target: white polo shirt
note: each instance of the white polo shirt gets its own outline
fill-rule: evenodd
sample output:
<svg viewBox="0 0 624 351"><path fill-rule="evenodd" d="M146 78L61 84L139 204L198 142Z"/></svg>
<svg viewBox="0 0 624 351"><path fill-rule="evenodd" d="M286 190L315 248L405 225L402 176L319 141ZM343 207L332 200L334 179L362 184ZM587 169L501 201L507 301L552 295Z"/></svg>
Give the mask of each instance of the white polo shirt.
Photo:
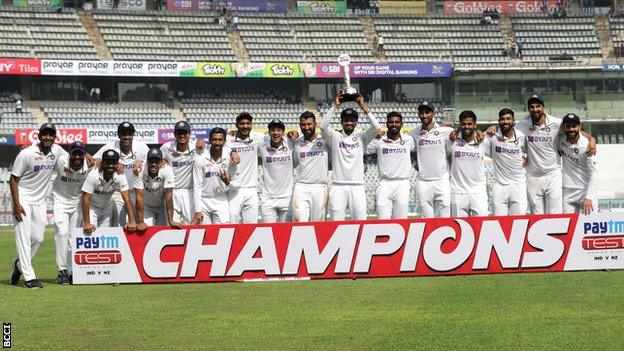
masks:
<svg viewBox="0 0 624 351"><path fill-rule="evenodd" d="M495 180L498 184L505 185L522 183L526 183L526 171L523 165L526 154L526 140L525 136L521 131L514 129L514 135L510 138L505 137L499 129L493 137L486 137L490 142L490 146L486 155L492 158L495 171Z"/></svg>
<svg viewBox="0 0 624 351"><path fill-rule="evenodd" d="M133 187L136 189L144 189L144 206L156 209L162 208L164 205L164 189L173 189L175 186L175 177L173 169L170 165L166 164L158 171L157 175L153 178L148 174L147 164L143 166L143 171L138 176L134 176L133 181Z"/></svg>
<svg viewBox="0 0 624 351"><path fill-rule="evenodd" d="M115 172L108 182L104 180L103 173L98 170L100 169L92 169L85 180L81 190L86 193L91 194L90 202L90 206L100 209L109 205L112 201L112 196L115 191L123 192L129 190L129 188L126 177Z"/></svg>
<svg viewBox="0 0 624 351"><path fill-rule="evenodd" d="M55 171L58 160L63 156L67 155L67 152L57 144L53 144L47 155L45 155L41 152L37 143L30 146L20 151L15 160L13 166L11 173L14 176L19 178L18 188L20 200L30 204L44 204L48 188L52 173Z"/></svg>
<svg viewBox="0 0 624 351"><path fill-rule="evenodd" d="M562 182L564 188L583 189L587 189L587 195L584 197L592 199L597 196L597 160L595 156L587 156L586 151L589 144L589 140L581 134L576 144L572 144L568 142L565 135L560 137L559 148L562 157L563 171L562 173L563 177Z"/></svg>
<svg viewBox="0 0 624 351"><path fill-rule="evenodd" d="M262 163L263 175L262 194L270 198L282 198L292 196L294 181L293 166L293 142L284 136L282 144L279 148L272 148L269 137L260 145L259 152Z"/></svg>
<svg viewBox="0 0 624 351"><path fill-rule="evenodd" d="M241 185L233 178L237 170L237 165L230 162L230 157L229 153L222 152L222 157L214 161L210 154L210 147L207 151L197 156L193 168L193 181L195 185L193 188L194 194L194 205L198 212L202 207L202 199L223 196L225 196L227 190L231 188L235 188ZM227 171L230 178L230 183L227 187L221 179L220 174L223 170Z"/></svg>
<svg viewBox="0 0 624 351"><path fill-rule="evenodd" d="M528 163L526 169L528 174L535 176L543 175L562 168L560 158L557 149L557 145L562 119L550 115L546 115L544 124L539 126L534 126L531 117L529 116L521 120L516 124L515 128L519 130L526 136L527 142L527 147Z"/></svg>
<svg viewBox="0 0 624 351"><path fill-rule="evenodd" d="M409 179L412 169L411 159L410 155L415 148L414 139L410 136L406 134L400 134L400 138L396 140L388 139L386 135L379 139L374 139L367 147L367 154L371 154L376 153L378 158L378 167L381 180L390 180Z"/></svg>
<svg viewBox="0 0 624 351"><path fill-rule="evenodd" d="M121 150L120 145L120 140L116 140L108 143L98 150L93 157L101 159L103 152L109 149L112 149L118 152L120 156L119 164L123 165L127 183L130 187L130 189L133 189L133 180L134 176L133 169L134 165L137 160L142 160L144 165L150 148L145 143L133 140L131 150L128 154L124 154Z"/></svg>
<svg viewBox="0 0 624 351"><path fill-rule="evenodd" d="M88 165L86 159L83 163L82 167L76 171L70 168L69 154L60 157L60 158L56 166L56 178L53 182L52 189L52 196L55 208L72 211L76 209L80 202L82 193L81 189L86 178L91 168Z"/></svg>
<svg viewBox="0 0 624 351"><path fill-rule="evenodd" d="M490 146L490 142L487 137L478 145L475 140L467 143L459 136L454 142L448 141L450 154L452 159L450 177L451 193L475 193L483 191L486 186L486 181L484 161L484 156Z"/></svg>
<svg viewBox="0 0 624 351"><path fill-rule="evenodd" d="M163 159L167 161L172 168L175 179L175 189L188 189L192 188L192 170L196 155L198 152L195 145L195 141L189 141L189 146L188 150L181 152L177 150L177 142L176 140L164 143L160 149L163 155Z"/></svg>
<svg viewBox="0 0 624 351"><path fill-rule="evenodd" d="M329 145L323 138L318 135L314 141L308 141L302 136L295 141L293 147L294 151L295 173L294 179L296 183L311 184L327 184L328 180Z"/></svg>
<svg viewBox="0 0 624 351"><path fill-rule="evenodd" d="M258 184L258 149L265 136L260 133L252 131L247 139L239 139L235 136L227 135L227 141L226 145L230 150L234 150L239 154L240 160L239 164L237 166L237 173L235 177L242 188L255 188Z"/></svg>
<svg viewBox="0 0 624 351"><path fill-rule="evenodd" d="M429 131L422 129L422 124L413 129L409 135L414 139L417 155L417 161L419 170L417 175L417 179L430 181L449 177L449 166L447 160L447 143L450 133L455 129L441 126L435 123L433 128Z"/></svg>

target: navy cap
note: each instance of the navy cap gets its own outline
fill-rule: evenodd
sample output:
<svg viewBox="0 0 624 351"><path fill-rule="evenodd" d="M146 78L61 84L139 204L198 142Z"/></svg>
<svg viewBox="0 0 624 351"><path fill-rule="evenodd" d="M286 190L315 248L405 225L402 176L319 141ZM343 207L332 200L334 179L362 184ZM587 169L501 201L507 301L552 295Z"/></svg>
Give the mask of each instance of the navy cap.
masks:
<svg viewBox="0 0 624 351"><path fill-rule="evenodd" d="M570 123L574 123L579 124L581 123L580 117L577 115L573 113L567 113L563 118L562 124Z"/></svg>
<svg viewBox="0 0 624 351"><path fill-rule="evenodd" d="M161 160L163 159L163 155L161 150L157 148L153 148L149 150L147 157L147 159L154 158Z"/></svg>
<svg viewBox="0 0 624 351"><path fill-rule="evenodd" d="M42 124L39 130L39 134L40 133L47 130L51 131L55 133L56 133L56 128L54 124L47 122L49 123L46 123Z"/></svg>
<svg viewBox="0 0 624 351"><path fill-rule="evenodd" d="M70 154L76 151L80 151L83 153L85 153L85 144L80 141L74 141L69 147L69 152Z"/></svg>
<svg viewBox="0 0 624 351"><path fill-rule="evenodd" d="M189 123L188 122L183 120L176 123L174 128L174 132L183 131L189 132L191 131L191 127Z"/></svg>
<svg viewBox="0 0 624 351"><path fill-rule="evenodd" d="M118 152L112 149L111 149L104 151L104 153L102 155L102 161L105 161L118 162L120 157Z"/></svg>
<svg viewBox="0 0 624 351"><path fill-rule="evenodd" d="M531 95L533 96L530 96L527 102L527 106L529 105L533 102L539 102L540 104L545 105L544 102L544 101L539 95L535 94Z"/></svg>
<svg viewBox="0 0 624 351"><path fill-rule="evenodd" d="M135 132L135 128L133 124L127 121L124 121L118 125L118 129L117 131L118 133L127 132L133 133Z"/></svg>
<svg viewBox="0 0 624 351"><path fill-rule="evenodd" d="M419 111L421 108L425 108L428 109L432 111L434 111L434 106L430 103L428 101L424 101L420 103L417 108Z"/></svg>
<svg viewBox="0 0 624 351"><path fill-rule="evenodd" d="M280 129L285 130L285 125L281 120L277 119L273 119L268 125L268 129L275 127L282 128Z"/></svg>
<svg viewBox="0 0 624 351"><path fill-rule="evenodd" d="M356 119L360 118L358 113L355 109L351 108L348 108L343 110L342 111L340 115L341 119L348 117L352 117Z"/></svg>

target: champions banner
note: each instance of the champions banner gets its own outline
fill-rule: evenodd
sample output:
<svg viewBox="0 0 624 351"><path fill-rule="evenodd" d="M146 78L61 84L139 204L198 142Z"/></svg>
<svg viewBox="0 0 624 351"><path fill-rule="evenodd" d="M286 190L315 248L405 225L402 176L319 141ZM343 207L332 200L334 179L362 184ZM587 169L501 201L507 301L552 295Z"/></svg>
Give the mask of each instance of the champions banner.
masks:
<svg viewBox="0 0 624 351"><path fill-rule="evenodd" d="M624 269L624 213L597 213L589 216L557 215L391 220L195 226L179 230L167 227L152 227L142 234L126 233L120 228L100 228L92 235L85 235L80 228L72 232L73 284L130 283L168 283L351 278L422 276L615 269Z"/></svg>

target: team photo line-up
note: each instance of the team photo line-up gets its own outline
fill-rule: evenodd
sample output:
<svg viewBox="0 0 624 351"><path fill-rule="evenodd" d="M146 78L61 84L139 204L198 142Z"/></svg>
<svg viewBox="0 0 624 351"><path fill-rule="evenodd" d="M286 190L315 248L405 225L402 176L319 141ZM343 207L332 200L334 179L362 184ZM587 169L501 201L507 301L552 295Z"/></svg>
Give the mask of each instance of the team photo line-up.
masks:
<svg viewBox="0 0 624 351"><path fill-rule="evenodd" d="M263 222L302 221L325 221L328 207L331 220L344 220L348 214L353 221L367 219L364 155L377 154L380 180L376 190L376 210L378 219L407 218L413 158L417 165L416 193L422 217L446 217L485 216L489 214L484 157L491 157L494 168L494 181L491 201L493 215L559 213L589 213L597 209L596 140L581 130L581 117L571 113L559 118L546 114L544 101L535 94L527 100L528 117L516 121L514 111L505 107L499 111L498 126L492 126L484 133L477 129L477 116L470 109L459 113L459 130L436 123L433 105L423 101L417 108L421 124L408 134L402 133L403 122L400 112L390 112L386 118L386 133L380 132L380 124L359 94L354 101L371 123L366 131L356 131L360 116L354 108L344 108L340 113L341 132L329 127L345 97L339 94L318 125L314 113L304 112L300 117L299 131L286 132L284 123L275 119L268 124L268 135L252 131L253 115L242 111L236 118L236 129L231 132L217 127L211 129L208 141L191 139L191 125L185 121L176 122L174 128L175 140L151 149L144 143L133 140L135 129L131 122L122 122L118 127L118 140L109 142L93 155L88 154L80 140L70 144L68 152L55 143L56 127L49 122L39 128L38 142L20 151L15 160L10 179L17 253L10 280L15 286L23 275L27 288L42 288L31 263L45 237L47 189L53 175L52 190L58 284L69 284L71 280L70 231L81 226L88 235L98 227L123 226L130 232L145 230L147 226L166 225L178 228L183 225L230 223L257 223L259 213ZM257 194L259 161L262 169L261 193Z"/></svg>

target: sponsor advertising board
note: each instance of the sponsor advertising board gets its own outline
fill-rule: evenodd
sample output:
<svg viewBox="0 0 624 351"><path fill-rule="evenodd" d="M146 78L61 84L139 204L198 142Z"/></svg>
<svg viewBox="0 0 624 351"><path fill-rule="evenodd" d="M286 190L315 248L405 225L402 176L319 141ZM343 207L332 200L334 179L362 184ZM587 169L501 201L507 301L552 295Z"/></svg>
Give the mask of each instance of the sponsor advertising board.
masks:
<svg viewBox="0 0 624 351"><path fill-rule="evenodd" d="M346 13L346 1L323 1L325 0L315 1L301 0L297 2L297 12L300 13Z"/></svg>
<svg viewBox="0 0 624 351"><path fill-rule="evenodd" d="M14 145L15 143L15 136L13 135L0 135L0 144Z"/></svg>
<svg viewBox="0 0 624 351"><path fill-rule="evenodd" d="M256 12L279 13L287 13L287 0L228 0L227 3L230 9L236 12Z"/></svg>
<svg viewBox="0 0 624 351"><path fill-rule="evenodd" d="M180 76L183 70L190 69L194 71L196 64L185 62L160 62L138 61L98 61L76 60L42 60L41 69L43 75L95 76L134 76L157 77L173 77Z"/></svg>
<svg viewBox="0 0 624 351"><path fill-rule="evenodd" d="M147 0L119 0L118 6L118 10L131 11L146 11L146 4ZM113 0L97 0L97 8L100 9L113 10Z"/></svg>
<svg viewBox="0 0 624 351"><path fill-rule="evenodd" d="M104 144L118 139L117 130L115 129L87 129L87 144ZM158 133L157 129L136 129L134 136L134 140L142 142L149 144L158 144Z"/></svg>
<svg viewBox="0 0 624 351"><path fill-rule="evenodd" d="M74 284L207 282L421 276L615 269L624 269L624 213L596 213L589 216L559 215L388 220L194 226L178 229L166 227L151 227L141 234L125 233L122 228L100 228L90 235L85 235L79 227L71 233Z"/></svg>
<svg viewBox="0 0 624 351"><path fill-rule="evenodd" d="M507 1L444 1L443 5L445 14L448 15L458 14L462 15L469 14L474 14L481 15L484 11L496 9L499 13L514 14L535 13L539 13L543 12L541 7L543 2L539 0L527 1L520 1L511 0ZM548 10L554 9L557 3L556 0L548 0Z"/></svg>
<svg viewBox="0 0 624 351"><path fill-rule="evenodd" d="M175 140L174 129L158 129L158 144L162 144L166 142ZM191 138L194 140L203 139L208 141L209 137L210 129L191 129Z"/></svg>
<svg viewBox="0 0 624 351"><path fill-rule="evenodd" d="M451 63L390 63L386 64L374 63L356 63L349 66L351 78L384 78L401 77L406 78L410 77L415 78L451 77L453 68ZM316 77L323 78L339 78L343 76L340 66L336 63L320 63L316 65Z"/></svg>
<svg viewBox="0 0 624 351"><path fill-rule="evenodd" d="M426 14L426 1L400 0L381 0L379 3L379 14Z"/></svg>
<svg viewBox="0 0 624 351"><path fill-rule="evenodd" d="M605 64L604 63L602 71L624 71L624 64Z"/></svg>
<svg viewBox="0 0 624 351"><path fill-rule="evenodd" d="M58 8L63 6L63 0L13 0L13 6L20 6L37 7L41 7Z"/></svg>
<svg viewBox="0 0 624 351"><path fill-rule="evenodd" d="M15 75L41 75L41 61L36 59L20 59L4 58L0 58L0 75L6 74Z"/></svg>
<svg viewBox="0 0 624 351"><path fill-rule="evenodd" d="M66 129L62 128L56 130L56 139L55 141L57 144L66 145L70 144L75 141L80 141L87 144L87 129ZM14 140L16 145L29 145L38 142L38 137L39 129L16 129L15 131Z"/></svg>

